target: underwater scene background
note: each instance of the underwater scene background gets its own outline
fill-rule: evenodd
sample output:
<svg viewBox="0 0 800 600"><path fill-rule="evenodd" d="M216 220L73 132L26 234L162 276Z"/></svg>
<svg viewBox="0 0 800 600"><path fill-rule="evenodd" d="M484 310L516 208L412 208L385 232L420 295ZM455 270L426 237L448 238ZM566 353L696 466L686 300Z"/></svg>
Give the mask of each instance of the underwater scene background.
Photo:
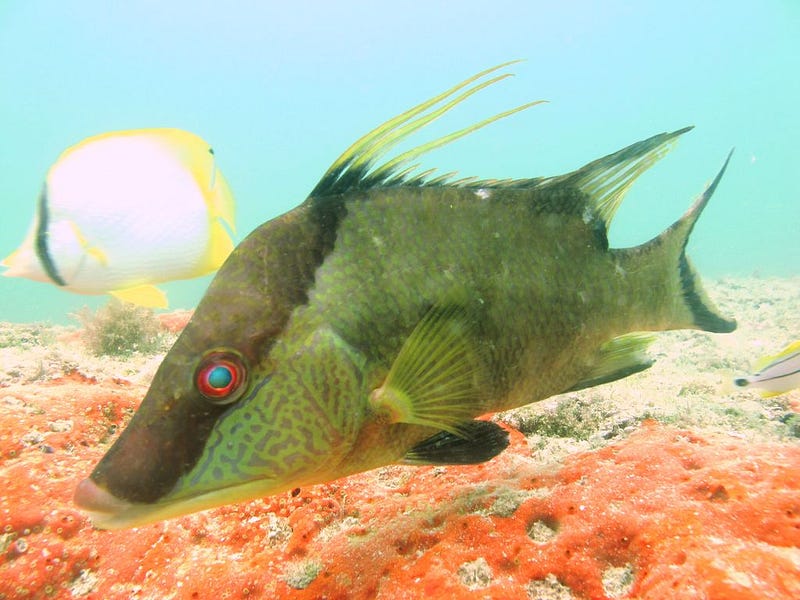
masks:
<svg viewBox="0 0 800 600"><path fill-rule="evenodd" d="M237 241L256 226L301 202L333 159L356 138L384 120L477 71L510 59L526 59L512 68L517 77L483 93L415 138L427 140L526 101L544 99L550 102L509 118L423 158L423 166L484 177L527 177L562 173L654 133L695 125L670 156L634 185L610 231L613 246L641 244L676 219L709 181L733 146L736 150L717 196L692 237L689 252L702 275L797 275L800 262L800 184L796 175L800 96L800 5L795 1L638 3L625 1L509 2L395 2L236 2L224 8L213 2L159 2L146 0L119 5L92 1L73 3L4 1L0 8L0 127L4 142L0 147L0 255L6 256L18 246L27 231L47 169L64 149L91 135L113 130L173 126L194 132L211 143L237 201ZM67 315L83 306L98 307L106 299L65 294L54 287L17 278L0 278L0 320L69 322ZM208 282L207 278L172 283L166 287L173 308L194 307Z"/></svg>
<svg viewBox="0 0 800 600"><path fill-rule="evenodd" d="M395 465L127 530L100 531L73 500L77 484L89 475L132 419L168 350L189 320L211 277L166 283L170 311L153 311L16 277L0 277L0 599L394 599L439 598L499 599L795 600L800 589L800 388L770 398L733 384L734 377L754 373L758 359L786 349L796 365L800 332L800 186L797 175L800 128L800 3L795 0L632 2L621 0L410 2L133 1L125 3L0 0L0 260L20 245L31 222L46 172L63 150L89 136L113 130L177 126L209 141L236 200L236 242L261 223L300 204L335 158L363 133L483 69L517 58L514 77L483 90L399 147L397 153L528 101L547 100L422 157L422 167L488 178L519 178L561 174L658 132L696 126L629 191L608 232L613 247L641 244L679 218L736 148L724 177L689 240L688 254L721 314L737 318L738 330L724 335L684 330L659 333L648 352L656 363L641 373L486 417L509 433L510 446L489 462L466 466Z"/></svg>

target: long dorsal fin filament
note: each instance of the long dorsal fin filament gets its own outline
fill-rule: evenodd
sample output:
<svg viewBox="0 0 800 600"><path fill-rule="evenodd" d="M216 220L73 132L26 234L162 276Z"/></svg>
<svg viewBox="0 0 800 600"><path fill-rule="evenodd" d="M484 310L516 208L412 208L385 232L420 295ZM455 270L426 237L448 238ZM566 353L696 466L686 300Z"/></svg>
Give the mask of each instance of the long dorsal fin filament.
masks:
<svg viewBox="0 0 800 600"><path fill-rule="evenodd" d="M413 175L418 165L407 166L424 154L467 135L498 120L535 105L544 101L531 102L503 112L444 136L417 146L376 167L378 160L399 143L446 113L477 92L511 76L509 72L484 80L489 75L518 61L510 61L482 71L440 94L392 118L360 138L335 160L312 191L311 196L316 197L337 194L356 189L366 189L390 183L394 185L404 184L419 185L425 183L432 170ZM446 178L436 177L437 184L443 183Z"/></svg>

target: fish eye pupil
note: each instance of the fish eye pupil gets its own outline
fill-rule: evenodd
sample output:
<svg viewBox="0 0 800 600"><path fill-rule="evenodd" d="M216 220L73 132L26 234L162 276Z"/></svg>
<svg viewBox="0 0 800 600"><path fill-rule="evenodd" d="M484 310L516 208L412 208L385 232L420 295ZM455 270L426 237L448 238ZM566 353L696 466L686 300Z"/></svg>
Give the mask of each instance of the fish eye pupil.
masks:
<svg viewBox="0 0 800 600"><path fill-rule="evenodd" d="M228 404L235 401L240 397L244 390L243 384L246 378L246 372L244 364L238 356L228 353L214 352L208 354L202 362L195 376L195 384L198 391L209 401L216 404Z"/></svg>
<svg viewBox="0 0 800 600"><path fill-rule="evenodd" d="M231 368L226 366L219 365L212 368L208 374L207 380L210 387L219 390L223 389L230 385L233 380L233 374Z"/></svg>

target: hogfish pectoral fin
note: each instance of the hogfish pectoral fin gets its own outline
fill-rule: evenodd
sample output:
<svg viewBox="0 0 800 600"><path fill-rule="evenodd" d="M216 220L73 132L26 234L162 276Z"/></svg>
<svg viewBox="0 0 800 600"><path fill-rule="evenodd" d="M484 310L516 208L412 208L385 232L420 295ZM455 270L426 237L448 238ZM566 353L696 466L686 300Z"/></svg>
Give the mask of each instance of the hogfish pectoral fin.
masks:
<svg viewBox="0 0 800 600"><path fill-rule="evenodd" d="M494 422L475 420L460 425L460 435L455 435L449 432L442 431L422 441L407 452L401 463L417 465L461 465L481 463L489 460L504 450L509 445L509 437L507 431Z"/></svg>
<svg viewBox="0 0 800 600"><path fill-rule="evenodd" d="M645 353L646 349L655 338L653 335L641 333L632 333L616 337L602 345L596 355L593 367L586 377L565 391L570 392L599 385L620 379L644 370L652 366L654 360Z"/></svg>
<svg viewBox="0 0 800 600"><path fill-rule="evenodd" d="M474 417L482 412L482 366L470 328L467 311L459 304L431 308L416 326L404 343L381 386L371 392L370 402L374 410L387 414L391 422L422 425L445 431L457 436L468 438L468 425Z"/></svg>

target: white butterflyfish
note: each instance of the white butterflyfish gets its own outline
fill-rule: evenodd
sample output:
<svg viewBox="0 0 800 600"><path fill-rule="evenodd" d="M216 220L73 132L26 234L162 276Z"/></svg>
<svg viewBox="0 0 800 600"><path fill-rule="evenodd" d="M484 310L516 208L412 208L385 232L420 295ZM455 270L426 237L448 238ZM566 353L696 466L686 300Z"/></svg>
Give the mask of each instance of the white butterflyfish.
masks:
<svg viewBox="0 0 800 600"><path fill-rule="evenodd" d="M149 307L168 307L166 294L155 285L173 280L194 278L217 270L234 248L235 214L234 199L225 178L217 167L215 155L209 144L195 134L178 129L163 128L110 132L88 138L64 151L48 171L30 230L20 247L0 263L7 268L3 275L50 283L69 291L85 294L110 294L122 300Z"/></svg>
<svg viewBox="0 0 800 600"><path fill-rule="evenodd" d="M778 395L800 387L800 341L796 341L774 356L767 356L759 360L755 365L755 374L734 378L734 385L741 387L750 387L757 388L764 397L768 397Z"/></svg>

